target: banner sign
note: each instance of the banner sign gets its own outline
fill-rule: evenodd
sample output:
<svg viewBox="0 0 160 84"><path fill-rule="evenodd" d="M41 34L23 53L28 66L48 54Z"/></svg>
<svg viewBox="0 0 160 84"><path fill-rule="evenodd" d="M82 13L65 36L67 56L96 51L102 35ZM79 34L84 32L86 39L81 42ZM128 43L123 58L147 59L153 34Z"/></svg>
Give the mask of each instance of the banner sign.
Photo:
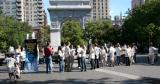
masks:
<svg viewBox="0 0 160 84"><path fill-rule="evenodd" d="M38 60L37 62L38 57L37 48L37 39L27 39L29 40L25 40L25 44L26 54L26 59L25 68L25 72L37 72L38 70Z"/></svg>

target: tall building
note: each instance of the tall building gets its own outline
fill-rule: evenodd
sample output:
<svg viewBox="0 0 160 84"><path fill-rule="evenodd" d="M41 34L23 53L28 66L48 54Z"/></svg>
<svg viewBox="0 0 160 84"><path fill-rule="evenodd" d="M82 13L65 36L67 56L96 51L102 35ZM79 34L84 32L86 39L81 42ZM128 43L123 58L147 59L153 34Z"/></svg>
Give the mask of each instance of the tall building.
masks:
<svg viewBox="0 0 160 84"><path fill-rule="evenodd" d="M92 11L91 14L92 19L97 20L101 19L105 19L110 18L110 14L109 16L110 12L109 5L109 0L91 0Z"/></svg>
<svg viewBox="0 0 160 84"><path fill-rule="evenodd" d="M131 4L132 2L132 9L138 6L140 6L144 4L145 4L145 0L132 0Z"/></svg>
<svg viewBox="0 0 160 84"><path fill-rule="evenodd" d="M15 18L16 18L16 0L0 0L0 9L2 10L3 14L8 15L6 16L11 16Z"/></svg>
<svg viewBox="0 0 160 84"><path fill-rule="evenodd" d="M44 19L45 13L44 15L43 1L41 0L16 0L17 15L17 20L19 21L28 22L33 28L38 29L42 26L44 25Z"/></svg>

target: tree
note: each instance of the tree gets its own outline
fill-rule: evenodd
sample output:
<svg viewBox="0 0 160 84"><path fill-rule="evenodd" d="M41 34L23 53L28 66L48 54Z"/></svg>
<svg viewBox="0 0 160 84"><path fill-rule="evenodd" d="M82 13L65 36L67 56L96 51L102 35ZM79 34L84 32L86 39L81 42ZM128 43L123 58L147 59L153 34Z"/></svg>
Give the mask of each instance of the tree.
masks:
<svg viewBox="0 0 160 84"><path fill-rule="evenodd" d="M126 19L123 25L122 30L122 37L123 42L137 42L145 46L149 45L149 41L153 41L154 44L160 43L158 42L160 38L159 32L160 33L159 29L160 27L160 11L159 11L160 9L159 4L160 6L160 1L158 0L153 0L153 1L146 3L146 4L136 8L132 10L132 11Z"/></svg>
<svg viewBox="0 0 160 84"><path fill-rule="evenodd" d="M83 38L84 34L82 29L80 25L80 22L72 19L67 20L65 23L63 23L62 33L61 31L62 40L61 38L62 42L62 43L69 42L67 41L71 42L71 44L75 45L80 44L78 45L85 44L85 40Z"/></svg>
<svg viewBox="0 0 160 84"><path fill-rule="evenodd" d="M32 29L31 31L31 25L30 27L27 23L23 22L20 22L9 16L5 16L2 14L0 14L0 40L1 38L0 42L0 46L1 50L7 50L7 48L11 45L15 47L15 46L19 44L22 45L24 44L24 39L25 41L26 35L27 33L31 33Z"/></svg>
<svg viewBox="0 0 160 84"><path fill-rule="evenodd" d="M100 21L91 21L86 24L86 29L88 33L88 36L91 37L94 43L96 42L97 43L101 43L108 42L112 39L109 39L112 29L112 22L109 20L100 20L102 21L98 20Z"/></svg>

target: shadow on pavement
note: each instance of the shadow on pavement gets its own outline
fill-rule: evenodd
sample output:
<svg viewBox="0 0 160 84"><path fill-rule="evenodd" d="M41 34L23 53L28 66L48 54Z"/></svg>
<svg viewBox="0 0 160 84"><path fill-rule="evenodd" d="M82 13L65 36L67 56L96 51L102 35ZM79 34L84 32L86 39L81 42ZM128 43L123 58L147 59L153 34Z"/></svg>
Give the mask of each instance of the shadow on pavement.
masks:
<svg viewBox="0 0 160 84"><path fill-rule="evenodd" d="M121 83L119 84L160 84L160 79L156 78L151 78L145 77L143 78L142 78L138 80L128 80L124 81Z"/></svg>
<svg viewBox="0 0 160 84"><path fill-rule="evenodd" d="M89 79L83 80L77 79L73 79L59 80L53 80L39 81L22 80L19 80L15 83L18 84L160 84L160 79L152 78L147 78L146 77L136 80L132 80L118 81L113 81L109 80L112 78L108 78L94 79ZM0 84L12 84L12 83L8 81L10 80L3 79L5 80L0 80Z"/></svg>

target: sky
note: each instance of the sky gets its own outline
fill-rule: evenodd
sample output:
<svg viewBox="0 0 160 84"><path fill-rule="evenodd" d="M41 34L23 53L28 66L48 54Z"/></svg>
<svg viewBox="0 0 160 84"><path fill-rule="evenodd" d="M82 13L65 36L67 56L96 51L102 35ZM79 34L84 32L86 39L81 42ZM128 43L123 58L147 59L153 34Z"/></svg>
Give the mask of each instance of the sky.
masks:
<svg viewBox="0 0 160 84"><path fill-rule="evenodd" d="M126 11L129 9L131 9L131 0L110 0L109 4L110 2L110 7L109 5L110 9L110 14L113 20L114 16L119 15L120 15L121 12L123 16L126 16ZM47 10L47 9L49 6L49 0L43 0L44 2L45 11L47 12L48 24L50 24L50 19L49 14Z"/></svg>

